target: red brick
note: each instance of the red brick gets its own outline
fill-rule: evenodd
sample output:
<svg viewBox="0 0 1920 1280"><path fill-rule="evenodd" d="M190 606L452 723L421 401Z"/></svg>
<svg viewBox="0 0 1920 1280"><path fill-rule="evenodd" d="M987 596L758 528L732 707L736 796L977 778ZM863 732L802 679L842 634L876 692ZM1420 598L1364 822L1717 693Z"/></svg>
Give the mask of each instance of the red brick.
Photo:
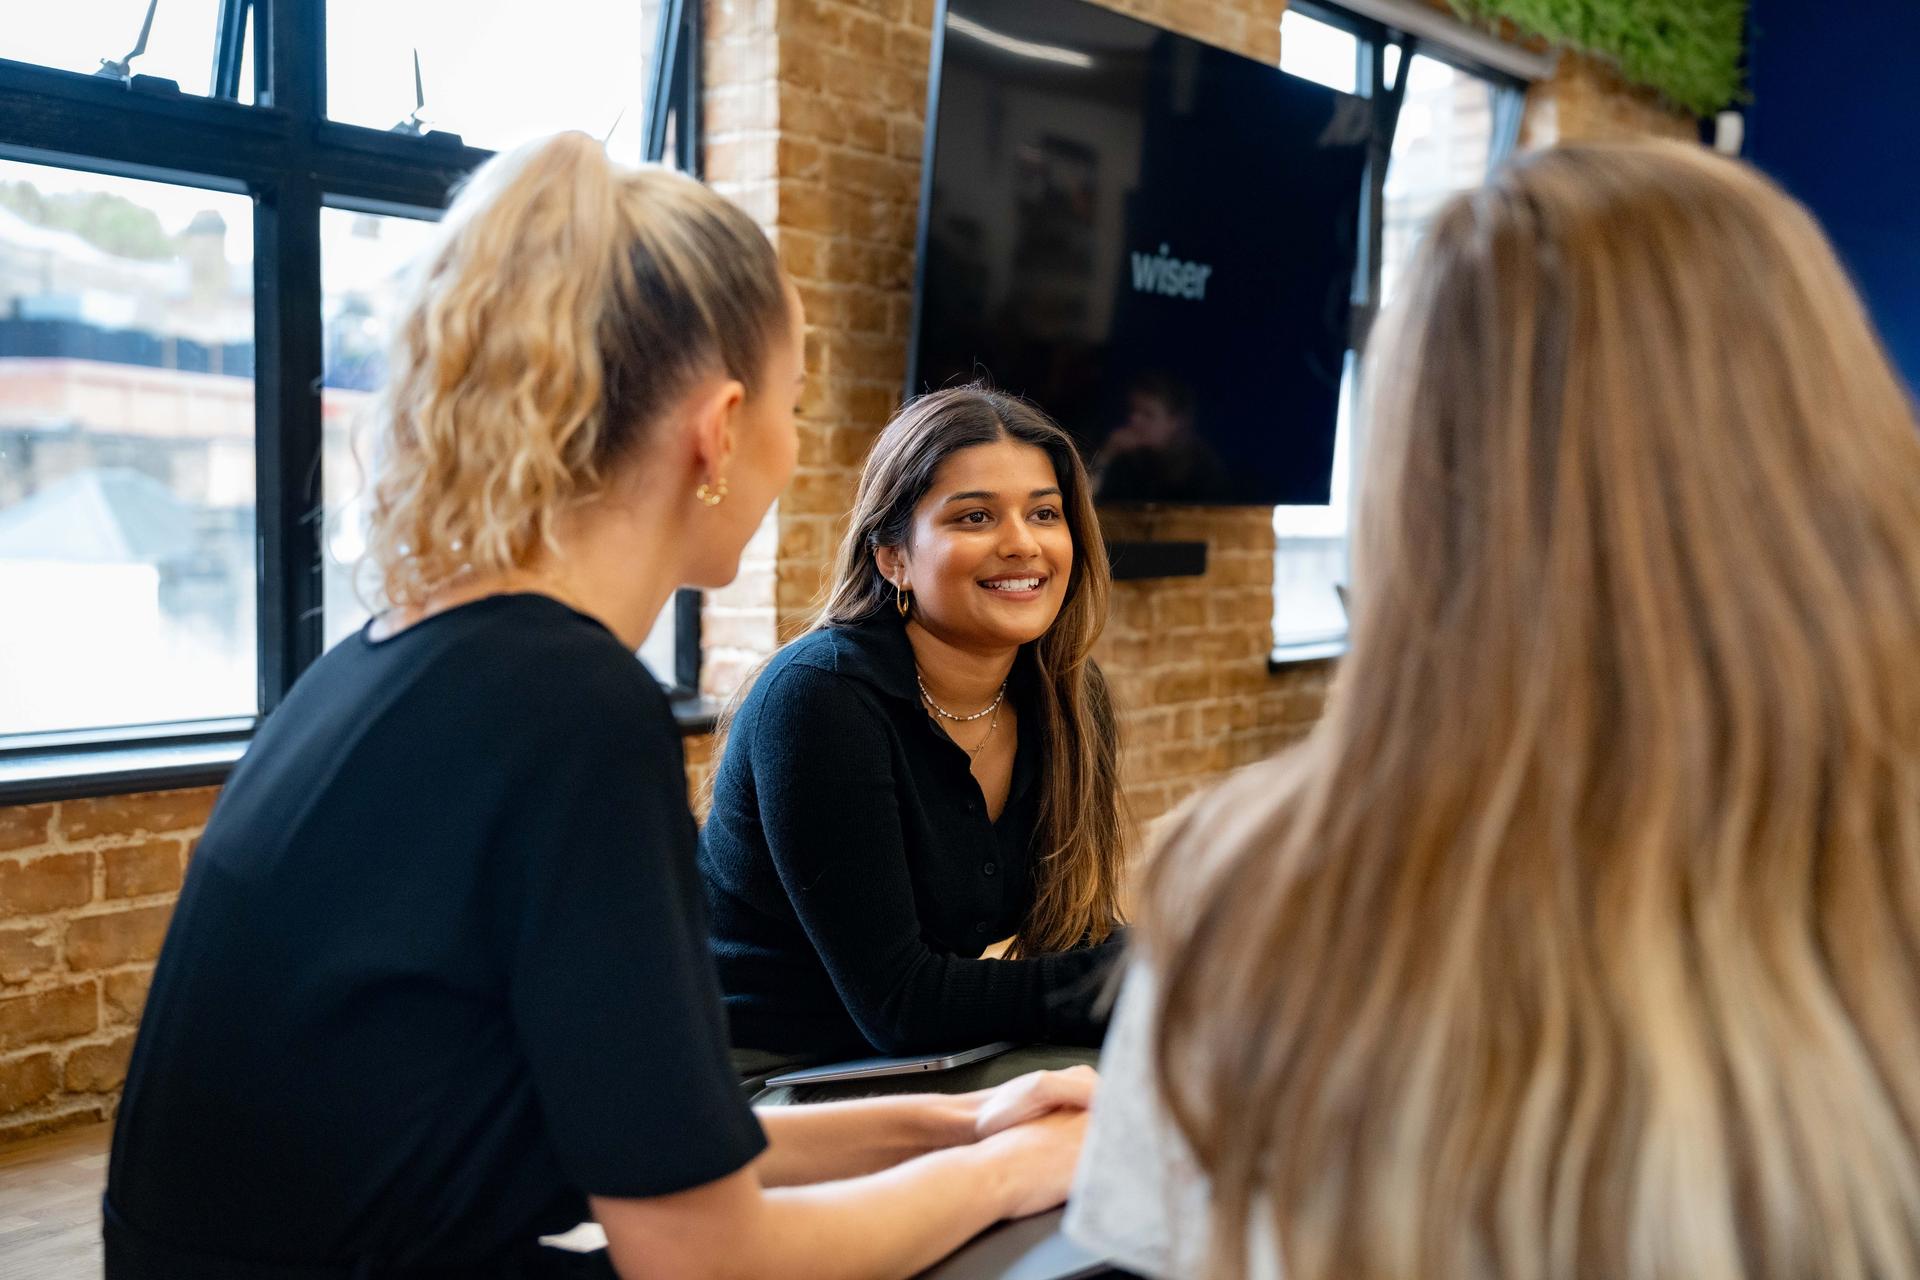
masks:
<svg viewBox="0 0 1920 1280"><path fill-rule="evenodd" d="M157 957L174 906L167 904L79 917L69 920L67 928L67 958L70 968L76 971L96 970Z"/></svg>
<svg viewBox="0 0 1920 1280"><path fill-rule="evenodd" d="M896 26L887 32L887 56L889 61L904 66L928 66L930 62L930 51L931 37L929 31L905 26Z"/></svg>
<svg viewBox="0 0 1920 1280"><path fill-rule="evenodd" d="M807 472L796 475L780 500L782 513L796 515L819 515L842 516L849 510L856 478L840 472Z"/></svg>
<svg viewBox="0 0 1920 1280"><path fill-rule="evenodd" d="M781 128L793 137L832 146L845 145L848 136L847 123L839 103L820 94L788 88L781 97Z"/></svg>
<svg viewBox="0 0 1920 1280"><path fill-rule="evenodd" d="M102 850L100 855L105 871L106 898L111 899L166 892L178 889L182 881L183 863L181 843L176 840L156 840L119 848Z"/></svg>
<svg viewBox="0 0 1920 1280"><path fill-rule="evenodd" d="M775 171L783 180L817 178L824 172L830 172L820 147L815 143L782 133L778 138L774 153Z"/></svg>
<svg viewBox="0 0 1920 1280"><path fill-rule="evenodd" d="M853 111L847 115L847 142L853 149L884 155L889 151L888 119L874 111Z"/></svg>
<svg viewBox="0 0 1920 1280"><path fill-rule="evenodd" d="M0 1000L0 1051L24 1045L75 1038L92 1032L98 1024L96 989L92 981L53 989L48 991Z"/></svg>
<svg viewBox="0 0 1920 1280"><path fill-rule="evenodd" d="M1199 628L1206 624L1207 610L1204 597L1200 591L1172 589L1155 599L1153 611L1155 630L1161 634L1174 630Z"/></svg>
<svg viewBox="0 0 1920 1280"><path fill-rule="evenodd" d="M1160 706L1205 700L1212 692L1212 678L1205 669L1177 669L1157 677L1152 689L1152 703Z"/></svg>
<svg viewBox="0 0 1920 1280"><path fill-rule="evenodd" d="M52 968L57 956L53 932L49 926L29 926L0 930L0 982L21 983L33 974Z"/></svg>
<svg viewBox="0 0 1920 1280"><path fill-rule="evenodd" d="M111 1108L94 1102L62 1110L52 1115L39 1116L0 1127L0 1147L90 1124L104 1123L110 1117Z"/></svg>
<svg viewBox="0 0 1920 1280"><path fill-rule="evenodd" d="M53 805L36 805L0 808L0 852L19 850L46 843L50 837L49 828L54 809Z"/></svg>
<svg viewBox="0 0 1920 1280"><path fill-rule="evenodd" d="M106 1043L80 1046L69 1052L64 1069L64 1088L74 1093L101 1093L118 1089L125 1079L128 1062L135 1038L133 1032L127 1032Z"/></svg>
<svg viewBox="0 0 1920 1280"><path fill-rule="evenodd" d="M184 831L204 826L217 796L217 788L184 791L141 793L65 802L61 805L59 820L62 835L70 841L103 835L121 835L144 831L151 832Z"/></svg>
<svg viewBox="0 0 1920 1280"><path fill-rule="evenodd" d="M857 56L877 61L885 57L888 47L888 28L880 19L864 14L848 14L843 38L845 47Z"/></svg>
<svg viewBox="0 0 1920 1280"><path fill-rule="evenodd" d="M780 264L788 274L800 282L817 282L826 278L826 259L829 244L823 236L780 228ZM806 307L806 315L812 318L812 307Z"/></svg>
<svg viewBox="0 0 1920 1280"><path fill-rule="evenodd" d="M0 915L16 916L37 914L82 905L91 900L93 876L92 854L87 853L63 853L32 858L0 860Z"/></svg>
<svg viewBox="0 0 1920 1280"><path fill-rule="evenodd" d="M60 1081L52 1052L39 1052L0 1062L0 1114L10 1114L44 1099L53 1093Z"/></svg>
<svg viewBox="0 0 1920 1280"><path fill-rule="evenodd" d="M107 1022L115 1024L139 1023L154 971L150 967L138 969L117 971L102 976L101 983Z"/></svg>

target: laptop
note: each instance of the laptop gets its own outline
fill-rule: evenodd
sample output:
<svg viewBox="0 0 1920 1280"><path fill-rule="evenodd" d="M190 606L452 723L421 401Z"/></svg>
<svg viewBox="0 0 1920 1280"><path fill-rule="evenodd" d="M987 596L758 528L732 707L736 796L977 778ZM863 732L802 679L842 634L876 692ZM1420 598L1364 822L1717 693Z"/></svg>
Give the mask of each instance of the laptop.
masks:
<svg viewBox="0 0 1920 1280"><path fill-rule="evenodd" d="M872 1057L788 1071L765 1079L764 1087L811 1085L839 1081L882 1078L948 1070L987 1060L1005 1053L1016 1047L1014 1042L1001 1041L961 1050L921 1055L889 1057Z"/></svg>

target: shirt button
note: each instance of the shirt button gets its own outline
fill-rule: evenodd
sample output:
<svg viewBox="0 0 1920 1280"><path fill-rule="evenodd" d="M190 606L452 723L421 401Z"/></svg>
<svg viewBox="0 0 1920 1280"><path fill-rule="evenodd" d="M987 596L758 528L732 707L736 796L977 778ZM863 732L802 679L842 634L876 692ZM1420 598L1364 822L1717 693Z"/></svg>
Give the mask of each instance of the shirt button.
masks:
<svg viewBox="0 0 1920 1280"><path fill-rule="evenodd" d="M985 921L977 921L974 927L975 933L983 936L989 933L989 924Z"/></svg>
<svg viewBox="0 0 1920 1280"><path fill-rule="evenodd" d="M997 874L997 864L992 861L986 861L982 867L982 873L986 876L991 877Z"/></svg>

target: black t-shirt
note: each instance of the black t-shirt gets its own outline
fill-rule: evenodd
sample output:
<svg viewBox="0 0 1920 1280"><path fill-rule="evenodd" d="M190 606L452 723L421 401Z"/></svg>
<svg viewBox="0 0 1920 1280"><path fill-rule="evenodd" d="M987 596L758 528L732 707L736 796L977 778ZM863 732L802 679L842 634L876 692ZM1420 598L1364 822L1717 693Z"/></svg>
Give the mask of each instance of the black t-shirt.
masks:
<svg viewBox="0 0 1920 1280"><path fill-rule="evenodd" d="M1097 1045L1105 1026L1098 999L1107 965L1123 945L1118 936L1101 946L1019 960L980 960L983 948L1017 931L1033 906L1043 756L1031 654L1017 661L1007 695L1021 705L1019 740L1008 797L999 819L990 820L967 754L933 723L921 702L911 647L899 622L890 615L863 625L823 629L793 642L768 665L736 714L699 847L714 941L734 1044L826 1060L875 1052L908 1053L1003 1040Z"/></svg>
<svg viewBox="0 0 1920 1280"><path fill-rule="evenodd" d="M730 1070L725 1025L706 935L678 734L663 694L636 659L600 624L544 596L486 597L375 643L363 632L323 656L265 723L223 792L191 865L153 982L115 1134L107 1197L110 1224L159 1247L244 1261L524 1274L533 1238L583 1220L586 1194L636 1198L684 1190L737 1171L765 1146Z"/></svg>

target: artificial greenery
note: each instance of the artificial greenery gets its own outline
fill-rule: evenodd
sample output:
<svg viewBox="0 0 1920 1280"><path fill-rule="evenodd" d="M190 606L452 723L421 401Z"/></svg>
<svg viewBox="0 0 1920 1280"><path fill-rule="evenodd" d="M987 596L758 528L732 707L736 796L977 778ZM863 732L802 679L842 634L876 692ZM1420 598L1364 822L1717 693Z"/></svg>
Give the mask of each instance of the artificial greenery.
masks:
<svg viewBox="0 0 1920 1280"><path fill-rule="evenodd" d="M1457 11L1470 18L1507 20L1524 31L1558 41L1617 64L1626 80L1658 90L1673 102L1700 115L1708 115L1741 97L1741 59L1747 0L1449 0Z"/></svg>

